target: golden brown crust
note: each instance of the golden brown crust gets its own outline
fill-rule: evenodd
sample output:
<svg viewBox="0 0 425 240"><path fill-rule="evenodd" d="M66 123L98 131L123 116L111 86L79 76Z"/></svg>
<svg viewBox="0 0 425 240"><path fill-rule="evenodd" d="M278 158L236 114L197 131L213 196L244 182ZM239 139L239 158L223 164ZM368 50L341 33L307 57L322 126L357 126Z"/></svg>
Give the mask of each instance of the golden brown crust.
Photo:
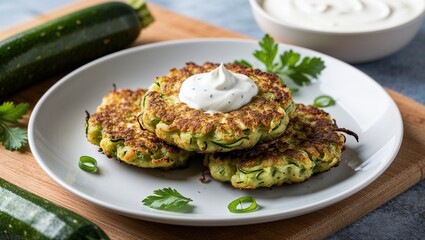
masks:
<svg viewBox="0 0 425 240"><path fill-rule="evenodd" d="M134 91L127 89L119 89L111 92L103 98L101 104L93 115L87 121L88 126L87 135L88 140L92 143L98 145L102 148L103 153L109 157L115 157L128 163L142 167L151 167L170 168L176 166L183 165L186 161L189 155L183 150L171 145L156 137L154 133L142 129L138 121L138 117L141 113L140 105L141 99L147 90L139 89Z"/></svg>
<svg viewBox="0 0 425 240"><path fill-rule="evenodd" d="M112 92L105 98L102 104L92 116L91 121L95 124L102 124L105 133L110 136L111 139L116 140L123 139L125 145L130 146L136 149L144 151L147 149L154 152L158 151L159 148L166 148L170 153L178 153L178 148L168 144L163 141L150 132L141 130L137 128L129 128L128 123L132 122L136 125L138 120L137 118L138 114L132 114L135 113L140 113L140 108L138 104L134 104L134 102L139 101L139 97L145 95L143 94L147 91L143 89L138 89L134 91L128 89L124 89Z"/></svg>
<svg viewBox="0 0 425 240"><path fill-rule="evenodd" d="M287 139L291 138L302 139L306 142L313 144L318 143L330 143L339 145L341 148L344 144L343 135L335 131L338 127L335 122L329 114L321 109L311 106L300 104L296 104L297 111L292 115L291 120L289 125L295 131L289 132L285 135Z"/></svg>

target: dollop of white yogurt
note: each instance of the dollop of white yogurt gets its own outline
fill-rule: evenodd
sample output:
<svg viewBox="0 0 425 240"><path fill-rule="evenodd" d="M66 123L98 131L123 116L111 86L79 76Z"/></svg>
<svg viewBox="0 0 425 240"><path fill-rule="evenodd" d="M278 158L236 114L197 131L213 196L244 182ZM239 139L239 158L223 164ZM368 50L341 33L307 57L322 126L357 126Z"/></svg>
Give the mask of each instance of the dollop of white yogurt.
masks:
<svg viewBox="0 0 425 240"><path fill-rule="evenodd" d="M338 32L354 32L378 30L393 27L404 23L418 16L425 8L425 4L423 0L264 0L263 7L266 12L275 18L283 22L296 26L314 30Z"/></svg>
<svg viewBox="0 0 425 240"><path fill-rule="evenodd" d="M179 100L184 103L193 108L202 110L208 113L222 112L223 113L229 112L240 108L251 101L252 98L258 94L258 87L250 78L245 75L231 72L225 68L223 64L218 67L210 72L193 75L184 81L180 89L179 96Z"/></svg>

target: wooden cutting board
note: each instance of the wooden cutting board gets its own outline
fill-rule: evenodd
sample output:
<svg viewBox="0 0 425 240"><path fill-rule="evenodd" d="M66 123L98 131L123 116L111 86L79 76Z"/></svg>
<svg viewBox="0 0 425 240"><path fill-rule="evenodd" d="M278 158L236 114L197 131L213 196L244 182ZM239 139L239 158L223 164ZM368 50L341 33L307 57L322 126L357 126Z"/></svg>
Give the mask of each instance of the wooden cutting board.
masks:
<svg viewBox="0 0 425 240"><path fill-rule="evenodd" d="M404 121L404 138L400 151L392 164L384 174L366 188L352 196L327 208L308 214L290 219L261 224L233 227L189 227L160 224L133 219L116 214L90 203L70 193L57 184L43 172L36 162L28 148L21 152L10 152L0 146L0 177L34 193L72 210L84 216L100 226L113 239L241 239L311 239L324 238L340 230L404 191L421 180L425 178L425 107L418 103L394 91L387 89L399 107ZM219 37L248 38L241 35L201 22L178 15L154 5L149 5L157 21L143 32L134 45L174 39L183 39L203 37ZM102 2L106 0L94 0L90 1L81 1L52 13L47 14L29 22L0 33L0 39L4 38L48 20L78 9ZM9 99L18 102L30 102L32 108L45 91L62 76L58 76L20 92ZM24 122L28 121L29 113Z"/></svg>

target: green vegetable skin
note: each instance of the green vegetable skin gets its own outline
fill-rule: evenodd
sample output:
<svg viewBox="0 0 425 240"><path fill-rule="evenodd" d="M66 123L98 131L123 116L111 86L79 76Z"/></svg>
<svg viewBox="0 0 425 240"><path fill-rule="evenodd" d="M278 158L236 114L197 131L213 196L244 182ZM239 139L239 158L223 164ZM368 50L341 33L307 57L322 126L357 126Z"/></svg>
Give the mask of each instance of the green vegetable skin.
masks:
<svg viewBox="0 0 425 240"><path fill-rule="evenodd" d="M98 5L75 12L16 35L0 42L0 100L24 87L49 77L62 71L75 68L94 59L126 47L137 38L141 30L152 22L153 18L147 8L144 0L132 0L129 5L121 2L110 2Z"/></svg>
<svg viewBox="0 0 425 240"><path fill-rule="evenodd" d="M107 235L97 226L76 213L56 205L49 201L24 190L0 178L0 238L5 240L8 239L109 239Z"/></svg>

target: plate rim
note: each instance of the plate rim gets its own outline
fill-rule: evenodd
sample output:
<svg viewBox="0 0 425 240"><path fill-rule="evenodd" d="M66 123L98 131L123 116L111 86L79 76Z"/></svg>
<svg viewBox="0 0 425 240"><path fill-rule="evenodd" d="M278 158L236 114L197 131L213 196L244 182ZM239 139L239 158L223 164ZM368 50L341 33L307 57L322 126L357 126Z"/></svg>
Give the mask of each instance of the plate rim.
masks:
<svg viewBox="0 0 425 240"><path fill-rule="evenodd" d="M109 59L116 58L137 51L165 46L183 44L190 44L202 42L207 43L228 42L233 43L238 42L254 44L258 44L258 40L251 40L232 38L192 38L194 39L172 40L152 43L129 48L113 53L107 55L90 62L74 70L59 80L46 91L36 104L30 116L28 127L28 140L31 151L36 161L47 175L63 188L81 198L108 210L124 215L139 219L155 222L189 226L233 226L269 222L293 217L303 215L324 208L349 197L363 189L384 173L386 169L390 166L400 149L404 134L403 121L400 111L394 100L384 88L372 78L360 70L342 61L328 55L309 49L288 44L278 43L281 46L292 48L301 49L305 51L325 56L344 65L360 73L370 82L378 87L395 108L399 122L400 135L396 147L392 149L391 156L386 165L381 168L380 171L366 181L353 187L348 188L329 199L305 206L301 206L287 213L279 213L249 217L250 214L237 215L229 217L224 216L219 219L197 218L190 218L190 213L185 215L171 215L161 214L161 210L150 212L141 210L139 214L135 214L131 211L107 202L100 200L75 189L64 181L51 170L45 163L37 150L35 142L35 118L45 102L51 94L59 88L70 79L81 72L105 61Z"/></svg>

